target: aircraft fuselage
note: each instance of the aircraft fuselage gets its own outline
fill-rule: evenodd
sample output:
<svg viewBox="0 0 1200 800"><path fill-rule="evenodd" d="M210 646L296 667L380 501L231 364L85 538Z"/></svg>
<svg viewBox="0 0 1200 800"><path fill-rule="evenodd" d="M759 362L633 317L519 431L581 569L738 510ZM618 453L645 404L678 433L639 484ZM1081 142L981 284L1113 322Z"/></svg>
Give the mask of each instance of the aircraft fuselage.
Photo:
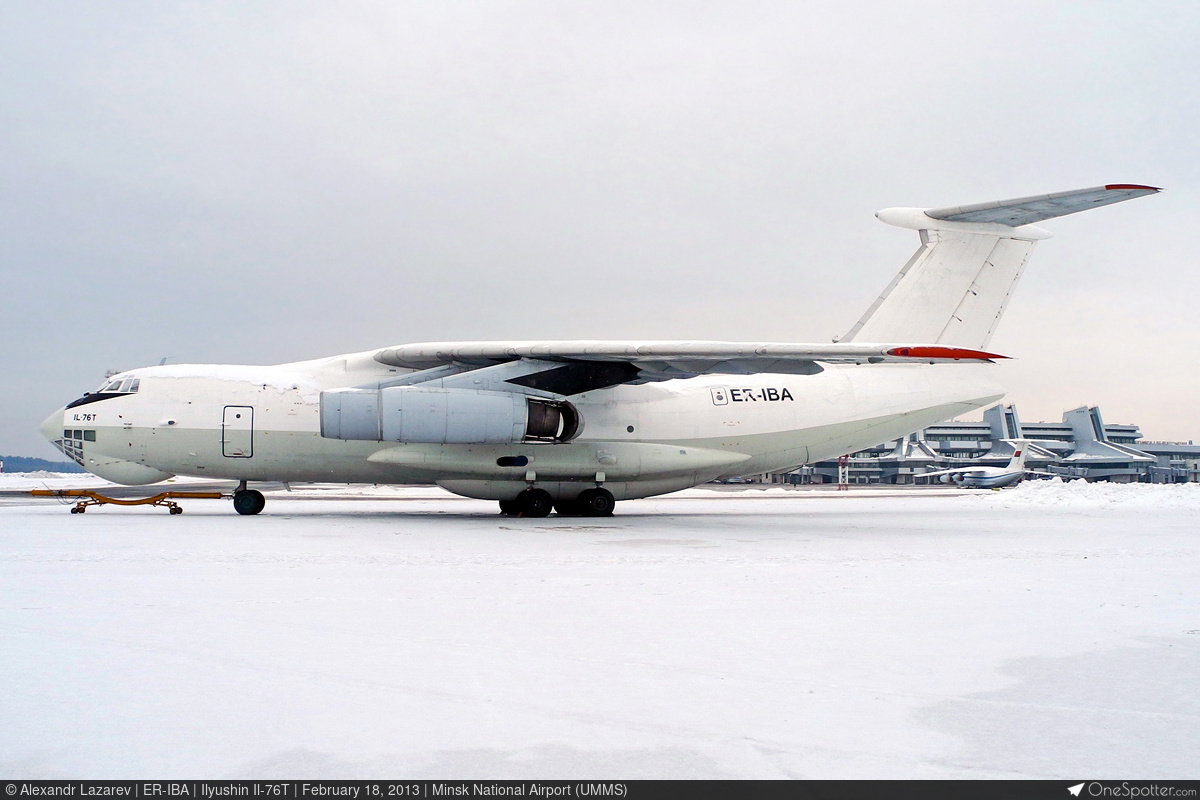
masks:
<svg viewBox="0 0 1200 800"><path fill-rule="evenodd" d="M998 470L993 474L966 475L954 478L954 482L964 488L999 489L1014 485L1023 480L1025 474L1024 470L1016 471L1008 471Z"/></svg>
<svg viewBox="0 0 1200 800"><path fill-rule="evenodd" d="M1003 396L990 363L830 365L814 375L717 375L642 384L624 384L570 396L583 428L569 443L443 444L343 440L322 435L321 392L396 379L409 371L382 365L365 353L277 366L173 365L132 370L112 380L137 381L136 391L89 394L46 420L42 430L90 472L119 483L148 484L177 475L256 481L435 484L467 496L504 500L533 485L557 497L578 492L581 485L602 485L619 500L665 493L722 477L784 470L861 449L996 401Z"/></svg>

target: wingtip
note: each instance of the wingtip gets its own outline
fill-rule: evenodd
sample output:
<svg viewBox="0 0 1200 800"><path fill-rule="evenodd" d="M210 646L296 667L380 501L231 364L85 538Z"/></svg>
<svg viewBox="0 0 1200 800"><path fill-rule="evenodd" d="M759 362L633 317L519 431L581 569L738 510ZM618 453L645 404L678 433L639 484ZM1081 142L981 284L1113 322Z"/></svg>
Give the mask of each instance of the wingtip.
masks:
<svg viewBox="0 0 1200 800"><path fill-rule="evenodd" d="M1162 188L1135 184L1110 184L1103 187L1107 190L1126 190L1143 191L1158 192L1162 191Z"/></svg>

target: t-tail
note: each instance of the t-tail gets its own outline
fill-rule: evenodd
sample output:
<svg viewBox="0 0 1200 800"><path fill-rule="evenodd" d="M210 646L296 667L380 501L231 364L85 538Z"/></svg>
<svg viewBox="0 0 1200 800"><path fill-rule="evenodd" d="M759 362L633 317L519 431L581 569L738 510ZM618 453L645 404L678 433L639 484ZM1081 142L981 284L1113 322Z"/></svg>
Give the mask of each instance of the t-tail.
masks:
<svg viewBox="0 0 1200 800"><path fill-rule="evenodd" d="M1129 184L1112 184L1098 187L1002 201L939 209L889 208L876 213L886 223L919 231L921 245L886 289L840 342L891 342L904 341L982 349L988 346L1036 242L1052 235L1033 223L1161 191L1154 187Z"/></svg>
<svg viewBox="0 0 1200 800"><path fill-rule="evenodd" d="M1027 455L1028 440L1015 439L1013 440L1008 440L1012 445L1014 449L1013 455L1009 463L1005 469L1008 472L1023 472L1025 469L1025 463Z"/></svg>

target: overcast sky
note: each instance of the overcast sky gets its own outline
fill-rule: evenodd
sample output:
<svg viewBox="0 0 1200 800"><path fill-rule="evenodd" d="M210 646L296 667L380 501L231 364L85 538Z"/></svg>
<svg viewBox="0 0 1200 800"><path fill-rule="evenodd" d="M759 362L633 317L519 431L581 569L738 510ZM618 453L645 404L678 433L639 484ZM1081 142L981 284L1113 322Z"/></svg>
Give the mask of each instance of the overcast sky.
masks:
<svg viewBox="0 0 1200 800"><path fill-rule="evenodd" d="M916 233L879 224L873 212L895 205L947 206L1126 181L1166 187L1160 195L1045 223L1057 236L1039 245L991 348L1016 358L1002 370L1025 421L1058 420L1065 408L1098 403L1108 422L1138 422L1149 439L1200 439L1200 277L1193 248L1200 214L1200 3L613 2L65 3L0 1L0 365L4 379L0 453L54 457L36 427L50 411L100 384L106 372L160 362L277 363L414 341L528 338L684 338L823 342L846 332L917 247Z"/></svg>

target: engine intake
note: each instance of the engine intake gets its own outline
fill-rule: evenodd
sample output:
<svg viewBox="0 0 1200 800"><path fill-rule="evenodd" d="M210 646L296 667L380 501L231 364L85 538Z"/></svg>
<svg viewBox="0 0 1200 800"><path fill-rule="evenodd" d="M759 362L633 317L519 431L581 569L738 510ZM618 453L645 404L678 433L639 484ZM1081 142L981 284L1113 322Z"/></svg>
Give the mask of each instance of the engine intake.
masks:
<svg viewBox="0 0 1200 800"><path fill-rule="evenodd" d="M513 392L415 387L392 387L379 390L346 389L322 392L320 400L321 437L348 440L443 444L548 443L566 442L575 437L580 430L580 415L569 402L547 400Z"/></svg>

